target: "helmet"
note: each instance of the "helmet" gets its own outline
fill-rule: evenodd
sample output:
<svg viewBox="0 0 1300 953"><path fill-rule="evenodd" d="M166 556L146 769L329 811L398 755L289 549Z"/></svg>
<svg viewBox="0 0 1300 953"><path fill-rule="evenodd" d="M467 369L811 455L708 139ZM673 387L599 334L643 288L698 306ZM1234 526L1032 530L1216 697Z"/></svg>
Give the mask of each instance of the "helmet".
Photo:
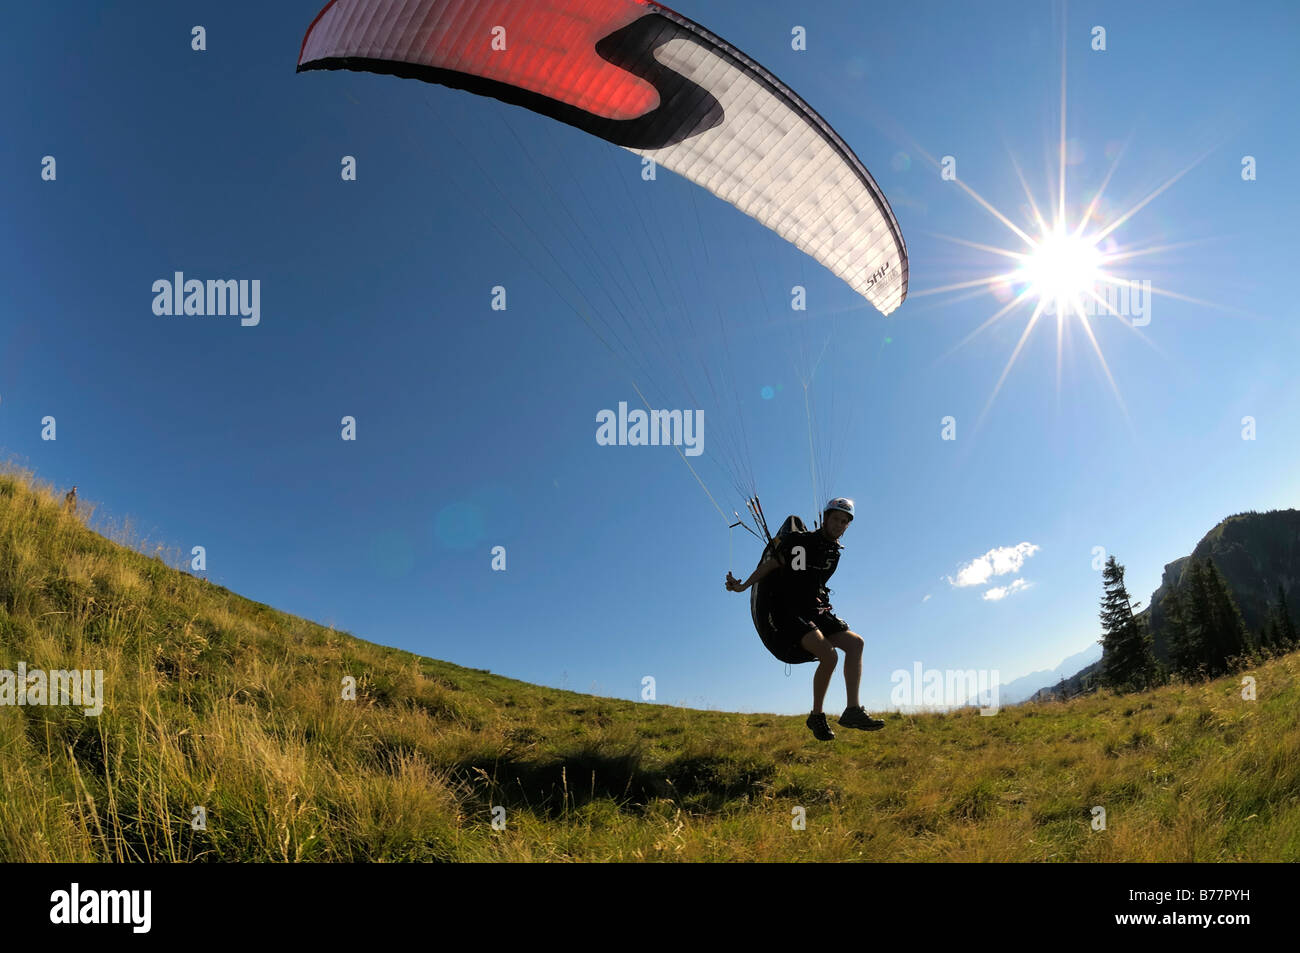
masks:
<svg viewBox="0 0 1300 953"><path fill-rule="evenodd" d="M854 505L852 500L845 498L835 498L826 503L825 512L833 510L839 510L847 513L851 520L854 516Z"/></svg>

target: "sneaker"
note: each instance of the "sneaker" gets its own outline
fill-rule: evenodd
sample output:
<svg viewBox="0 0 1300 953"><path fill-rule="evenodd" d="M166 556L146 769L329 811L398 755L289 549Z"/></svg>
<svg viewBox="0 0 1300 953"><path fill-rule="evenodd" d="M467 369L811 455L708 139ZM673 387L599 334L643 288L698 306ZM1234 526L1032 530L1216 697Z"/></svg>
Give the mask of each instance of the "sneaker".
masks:
<svg viewBox="0 0 1300 953"><path fill-rule="evenodd" d="M841 726L871 731L878 730L884 727L885 723L881 720L875 719L861 706L847 708L838 720Z"/></svg>
<svg viewBox="0 0 1300 953"><path fill-rule="evenodd" d="M833 740L835 736L828 724L825 714L822 712L812 712L806 721L807 727L812 730L815 736L819 740L826 741Z"/></svg>

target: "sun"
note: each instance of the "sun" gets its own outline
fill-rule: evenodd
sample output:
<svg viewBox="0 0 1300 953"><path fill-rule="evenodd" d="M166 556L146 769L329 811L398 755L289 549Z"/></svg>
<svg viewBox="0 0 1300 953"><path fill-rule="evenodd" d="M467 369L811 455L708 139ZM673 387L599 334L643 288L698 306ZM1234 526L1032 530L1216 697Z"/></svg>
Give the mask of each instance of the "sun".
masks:
<svg viewBox="0 0 1300 953"><path fill-rule="evenodd" d="M1015 283L1029 285L1028 293L1040 300L1048 311L1059 314L1081 311L1080 303L1095 293L1094 288L1103 275L1101 271L1102 256L1094 241L1070 234L1059 225L1036 242L1031 252L1025 255L1023 266L1012 276Z"/></svg>
<svg viewBox="0 0 1300 953"><path fill-rule="evenodd" d="M1015 263L985 275L927 289L912 290L911 297L962 292L962 298L992 293L1001 306L938 360L945 360L991 327L1029 310L1023 329L977 419L974 429L979 430L1036 328L1056 324L1056 384L1059 399L1069 336L1079 330L1092 350L1126 422L1133 427L1122 394L1106 360L1098 334L1110 326L1123 327L1160 354L1160 349L1140 329L1150 322L1150 302L1152 294L1214 308L1220 306L1153 285L1150 279L1131 271L1131 262L1194 242L1127 246L1117 241L1114 234L1209 155L1209 148L1124 211L1103 206L1103 198L1125 150L1121 146L1085 207L1071 206L1068 199L1067 169L1070 152L1067 136L1066 47L1062 24L1057 173L1051 196L1055 207L1039 205L1018 162L1012 157L1012 167L1024 191L1026 218L1017 223L957 175L948 179L1014 235L1020 247L1007 248L942 234L935 236ZM941 173L946 167L914 139L913 148Z"/></svg>

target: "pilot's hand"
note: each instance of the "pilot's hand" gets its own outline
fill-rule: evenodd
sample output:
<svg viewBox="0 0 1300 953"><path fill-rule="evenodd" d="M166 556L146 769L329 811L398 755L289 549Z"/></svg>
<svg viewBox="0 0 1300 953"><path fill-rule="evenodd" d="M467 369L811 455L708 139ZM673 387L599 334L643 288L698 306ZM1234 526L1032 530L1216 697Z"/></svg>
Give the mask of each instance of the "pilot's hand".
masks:
<svg viewBox="0 0 1300 953"><path fill-rule="evenodd" d="M728 572L726 579L726 587L728 591L739 592L744 591L744 587L740 580L733 576L731 572Z"/></svg>

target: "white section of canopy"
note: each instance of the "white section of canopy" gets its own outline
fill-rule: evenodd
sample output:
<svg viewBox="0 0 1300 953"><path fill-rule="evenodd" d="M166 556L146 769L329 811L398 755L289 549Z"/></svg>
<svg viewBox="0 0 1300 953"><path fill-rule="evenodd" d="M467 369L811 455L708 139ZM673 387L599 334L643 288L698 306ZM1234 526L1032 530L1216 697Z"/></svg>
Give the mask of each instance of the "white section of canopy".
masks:
<svg viewBox="0 0 1300 953"><path fill-rule="evenodd" d="M794 110L764 82L699 42L679 37L657 48L656 59L700 85L723 104L726 119L720 126L660 150L632 150L697 183L766 226L826 266L886 315L898 307L906 293L906 257L896 238L891 215L855 168L809 119Z"/></svg>

